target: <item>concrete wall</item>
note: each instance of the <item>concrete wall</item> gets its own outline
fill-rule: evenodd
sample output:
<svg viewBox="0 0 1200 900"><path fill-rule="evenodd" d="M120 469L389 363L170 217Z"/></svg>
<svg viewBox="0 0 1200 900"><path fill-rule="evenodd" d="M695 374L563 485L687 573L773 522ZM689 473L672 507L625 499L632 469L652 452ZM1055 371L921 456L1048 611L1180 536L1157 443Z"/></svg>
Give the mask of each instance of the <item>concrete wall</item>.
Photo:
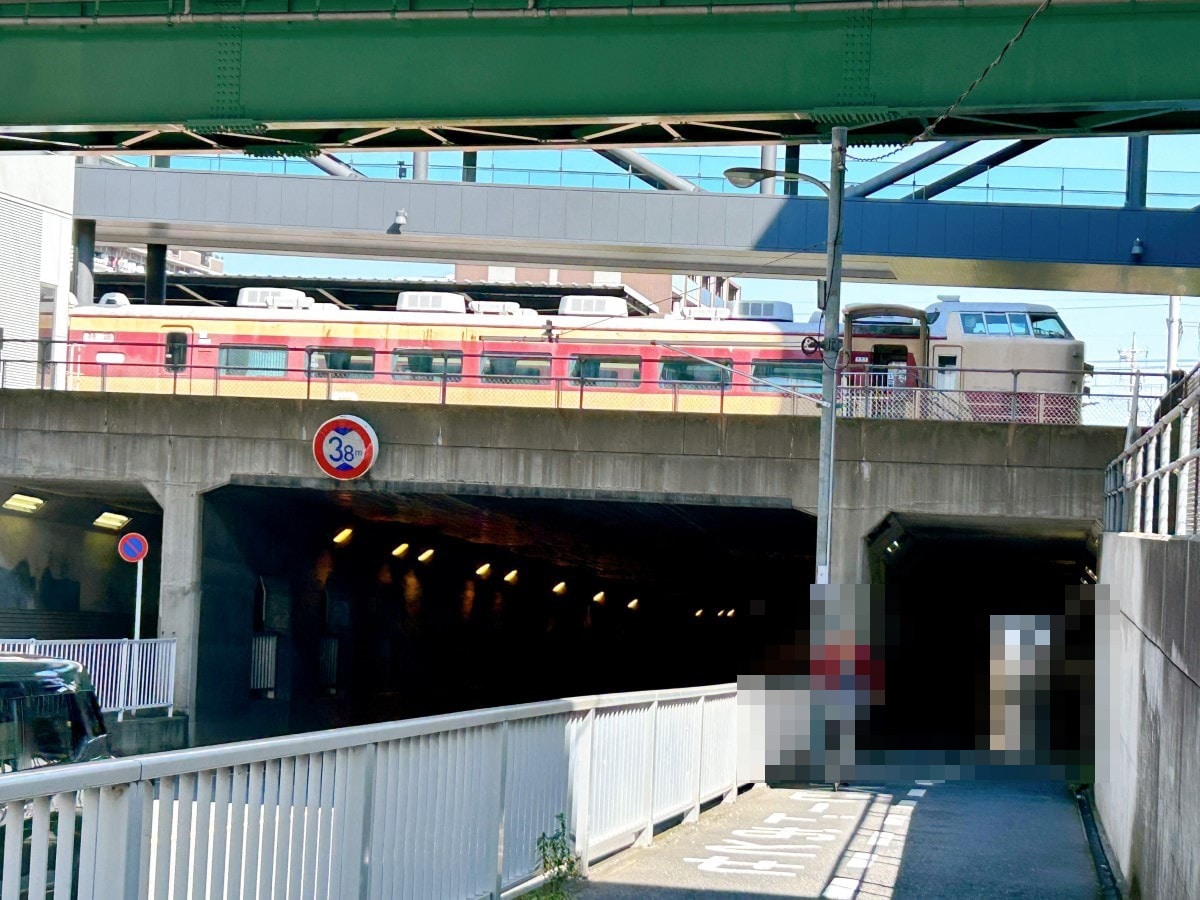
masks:
<svg viewBox="0 0 1200 900"><path fill-rule="evenodd" d="M1108 590L1108 617L1097 619L1097 771L1094 795L1102 824L1133 897L1200 897L1200 760L1200 539L1110 534L1104 537L1100 575Z"/></svg>
<svg viewBox="0 0 1200 900"><path fill-rule="evenodd" d="M815 508L818 421L814 418L677 415L210 398L0 392L0 478L14 483L91 478L144 485L164 507L159 633L178 638L177 705L190 710L199 689L219 694L230 689L197 673L204 646L223 648L242 660L249 641L249 623L221 616L222 578L243 582L250 571L234 548L224 545L203 499L204 491L229 483L333 488L315 467L310 440L320 424L335 413L356 413L372 423L383 445L370 476L337 489L355 491L498 493L514 496L647 500L738 506ZM838 425L833 579L844 583L867 580L864 538L890 512L917 512L935 515L993 515L1013 518L1091 520L1101 517L1103 467L1119 450L1124 430L934 422L843 420Z"/></svg>

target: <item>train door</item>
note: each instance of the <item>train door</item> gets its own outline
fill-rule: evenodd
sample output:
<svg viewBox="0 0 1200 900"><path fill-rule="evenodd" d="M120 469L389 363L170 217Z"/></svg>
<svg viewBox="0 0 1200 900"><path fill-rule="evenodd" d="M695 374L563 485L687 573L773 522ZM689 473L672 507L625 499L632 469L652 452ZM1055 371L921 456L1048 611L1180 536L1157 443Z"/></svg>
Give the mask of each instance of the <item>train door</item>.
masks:
<svg viewBox="0 0 1200 900"><path fill-rule="evenodd" d="M909 358L909 350L907 346L897 345L876 344L871 349L871 387L898 387L905 386L907 375L906 371Z"/></svg>
<svg viewBox="0 0 1200 900"><path fill-rule="evenodd" d="M193 353L195 345L193 329L188 325L170 324L162 327L161 336L162 346L161 369L151 363L147 368L144 377L162 378L165 374L166 381L163 389L165 393L192 394L192 375L195 364Z"/></svg>
<svg viewBox="0 0 1200 900"><path fill-rule="evenodd" d="M933 352L935 369L935 389L941 391L960 391L960 369L961 349L957 347L936 347Z"/></svg>

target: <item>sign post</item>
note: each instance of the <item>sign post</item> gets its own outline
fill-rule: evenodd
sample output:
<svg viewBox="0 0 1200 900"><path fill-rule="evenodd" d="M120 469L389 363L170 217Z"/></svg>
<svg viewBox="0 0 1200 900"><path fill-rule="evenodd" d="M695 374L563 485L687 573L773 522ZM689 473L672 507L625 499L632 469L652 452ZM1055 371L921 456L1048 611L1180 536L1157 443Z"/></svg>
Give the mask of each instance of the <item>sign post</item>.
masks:
<svg viewBox="0 0 1200 900"><path fill-rule="evenodd" d="M133 636L135 640L140 638L142 607L143 581L143 562L149 547L149 542L144 536L138 533L129 533L122 536L118 542L118 553L124 561L136 564L135 617Z"/></svg>

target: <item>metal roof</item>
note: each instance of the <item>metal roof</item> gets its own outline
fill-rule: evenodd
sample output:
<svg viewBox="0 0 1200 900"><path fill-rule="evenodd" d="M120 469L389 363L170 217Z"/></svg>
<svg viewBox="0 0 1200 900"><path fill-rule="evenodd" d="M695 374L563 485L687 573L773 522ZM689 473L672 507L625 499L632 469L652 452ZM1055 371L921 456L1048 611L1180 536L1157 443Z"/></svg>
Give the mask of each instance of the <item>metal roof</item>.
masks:
<svg viewBox="0 0 1200 900"><path fill-rule="evenodd" d="M18 654L0 654L0 698L10 698L87 690L93 690L93 686L85 669L80 663L69 660Z"/></svg>

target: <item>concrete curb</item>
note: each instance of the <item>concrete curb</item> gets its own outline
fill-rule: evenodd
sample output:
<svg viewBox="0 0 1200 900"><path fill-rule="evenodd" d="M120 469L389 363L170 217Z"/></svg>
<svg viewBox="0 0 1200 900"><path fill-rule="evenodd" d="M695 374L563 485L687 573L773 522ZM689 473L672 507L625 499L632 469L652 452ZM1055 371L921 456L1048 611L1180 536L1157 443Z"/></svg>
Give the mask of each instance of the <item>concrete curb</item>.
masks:
<svg viewBox="0 0 1200 900"><path fill-rule="evenodd" d="M1075 796L1079 809L1080 816L1092 855L1099 884L1099 896L1107 900L1123 900L1125 893L1122 889L1119 877L1110 861L1109 847L1104 839L1100 826L1093 811L1094 807L1092 789L1090 785L1076 791Z"/></svg>

